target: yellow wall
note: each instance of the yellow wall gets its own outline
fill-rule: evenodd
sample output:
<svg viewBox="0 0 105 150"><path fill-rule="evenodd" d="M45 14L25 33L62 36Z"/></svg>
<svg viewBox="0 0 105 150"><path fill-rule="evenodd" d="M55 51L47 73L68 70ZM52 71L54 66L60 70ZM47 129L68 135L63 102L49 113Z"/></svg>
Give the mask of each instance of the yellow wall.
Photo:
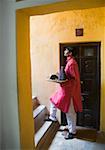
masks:
<svg viewBox="0 0 105 150"><path fill-rule="evenodd" d="M31 150L34 149L34 126L32 110L32 103L31 86L31 82L30 71L31 73L30 66L30 60L29 43L29 18L27 15L20 11L17 11L17 67L18 73L17 71L18 79L18 97L19 115L20 131L20 135L21 149L27 149Z"/></svg>
<svg viewBox="0 0 105 150"><path fill-rule="evenodd" d="M101 41L101 112L100 125L100 129L105 131L105 114L103 113L105 108L105 103L104 99L105 95L105 69L104 71L105 65L105 51L104 53L105 47L105 7L100 7L102 8L96 8L80 10L67 11L49 14L43 15L32 16L30 19L30 30L31 50L32 78L32 94L39 97L39 100L48 107L49 107L49 96L53 93L51 92L55 91L56 86L53 82L53 84L47 82L46 80L47 76L51 73L54 73L59 70L59 43L70 42L84 42ZM84 36L82 37L76 37L75 34L75 28L82 28L80 27L84 28Z"/></svg>

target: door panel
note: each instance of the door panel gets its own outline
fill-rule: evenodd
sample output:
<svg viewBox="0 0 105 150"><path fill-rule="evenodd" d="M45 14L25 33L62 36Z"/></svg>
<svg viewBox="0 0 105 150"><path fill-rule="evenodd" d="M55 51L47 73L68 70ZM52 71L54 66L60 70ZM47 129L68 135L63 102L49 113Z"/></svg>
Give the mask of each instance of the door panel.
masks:
<svg viewBox="0 0 105 150"><path fill-rule="evenodd" d="M77 114L77 125L82 126L99 129L100 111L100 42L92 42L88 43L68 43L60 44L60 65L64 65L66 64L66 60L64 56L63 57L64 49L67 47L73 47L74 49L75 58L78 64L80 73L81 85L81 92L83 108L83 112ZM65 114L63 113L61 113L61 121L63 125L68 123L66 121Z"/></svg>
<svg viewBox="0 0 105 150"><path fill-rule="evenodd" d="M95 75L96 73L96 60L93 58L82 58L81 61L81 71L82 75Z"/></svg>

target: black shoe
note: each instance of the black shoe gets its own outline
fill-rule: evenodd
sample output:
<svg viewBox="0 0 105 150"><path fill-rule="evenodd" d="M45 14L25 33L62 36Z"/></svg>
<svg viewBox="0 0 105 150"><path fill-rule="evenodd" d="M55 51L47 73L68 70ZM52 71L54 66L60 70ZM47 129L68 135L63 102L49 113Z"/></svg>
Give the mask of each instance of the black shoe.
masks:
<svg viewBox="0 0 105 150"><path fill-rule="evenodd" d="M68 135L67 133L65 137L63 137L67 140L68 139L73 139L74 137L72 133L68 133Z"/></svg>
<svg viewBox="0 0 105 150"><path fill-rule="evenodd" d="M45 121L48 121L57 122L57 120L53 120L49 118L45 119Z"/></svg>

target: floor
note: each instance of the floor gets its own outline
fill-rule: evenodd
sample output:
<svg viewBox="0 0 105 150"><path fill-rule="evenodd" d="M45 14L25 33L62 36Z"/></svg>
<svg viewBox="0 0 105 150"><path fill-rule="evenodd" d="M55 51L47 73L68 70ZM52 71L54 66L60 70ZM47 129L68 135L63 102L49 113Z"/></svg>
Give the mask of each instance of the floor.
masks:
<svg viewBox="0 0 105 150"><path fill-rule="evenodd" d="M88 137L90 136L87 136L89 132L88 132L85 134L84 135L86 136L81 136L80 132L81 133L83 134L83 132L86 133L84 132L89 130L85 129L86 130L82 129L79 129L81 128L77 129L78 130L77 133L78 137L77 135L74 139L70 140L65 140L63 135L61 134L65 132L64 131L62 132L61 130L57 132L57 133L55 137L52 142L52 143L49 148L49 150L105 150L105 134L98 132L100 133L98 133L93 130L90 135L91 138ZM66 135L66 132L65 133Z"/></svg>

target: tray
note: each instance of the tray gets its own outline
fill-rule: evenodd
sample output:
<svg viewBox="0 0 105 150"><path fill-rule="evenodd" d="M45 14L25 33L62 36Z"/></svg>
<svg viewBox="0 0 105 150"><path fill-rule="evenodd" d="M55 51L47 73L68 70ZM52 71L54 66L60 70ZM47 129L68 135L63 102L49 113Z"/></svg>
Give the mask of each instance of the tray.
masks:
<svg viewBox="0 0 105 150"><path fill-rule="evenodd" d="M64 80L60 80L56 79L55 80L49 79L46 80L50 82L60 83L64 83L68 81L68 79Z"/></svg>

